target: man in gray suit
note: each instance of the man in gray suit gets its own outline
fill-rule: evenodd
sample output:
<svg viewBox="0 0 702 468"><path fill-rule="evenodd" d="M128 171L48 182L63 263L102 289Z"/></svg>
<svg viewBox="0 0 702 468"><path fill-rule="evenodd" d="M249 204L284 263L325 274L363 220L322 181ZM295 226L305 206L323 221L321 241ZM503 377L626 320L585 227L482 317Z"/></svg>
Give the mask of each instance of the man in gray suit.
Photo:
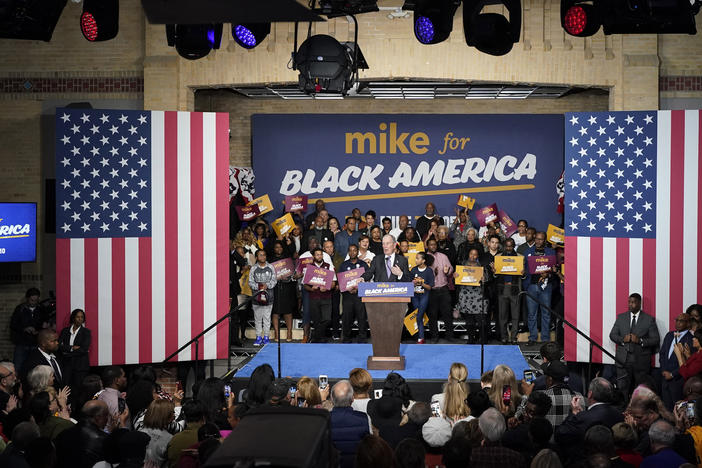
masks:
<svg viewBox="0 0 702 468"><path fill-rule="evenodd" d="M634 293L629 296L628 307L628 312L618 315L610 334L610 339L617 344L616 355L617 359L626 365L617 364L618 387L623 391L627 399L638 376L651 373L651 358L658 350L660 338L656 323L655 318L641 311L641 297L638 293Z"/></svg>
<svg viewBox="0 0 702 468"><path fill-rule="evenodd" d="M369 268L363 275L363 280L367 281L384 282L388 281L395 282L407 282L411 281L408 262L407 258L402 255L396 253L395 249L396 243L395 238L391 235L385 235L382 239L383 255L376 255L373 259Z"/></svg>

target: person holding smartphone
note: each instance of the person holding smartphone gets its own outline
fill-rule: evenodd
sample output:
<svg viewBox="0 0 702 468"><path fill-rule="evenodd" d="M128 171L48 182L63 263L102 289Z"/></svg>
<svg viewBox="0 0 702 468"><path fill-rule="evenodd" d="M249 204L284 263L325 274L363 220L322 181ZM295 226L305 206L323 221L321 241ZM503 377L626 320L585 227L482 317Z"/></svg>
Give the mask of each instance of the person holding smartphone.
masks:
<svg viewBox="0 0 702 468"><path fill-rule="evenodd" d="M415 258L416 266L410 270L410 275L413 279L414 289L415 294L412 298L412 306L417 309L417 317L416 317L418 332L418 344L425 344L423 318L426 313L429 302L429 292L434 285L434 272L430 267L433 262L433 257L423 252L417 252Z"/></svg>

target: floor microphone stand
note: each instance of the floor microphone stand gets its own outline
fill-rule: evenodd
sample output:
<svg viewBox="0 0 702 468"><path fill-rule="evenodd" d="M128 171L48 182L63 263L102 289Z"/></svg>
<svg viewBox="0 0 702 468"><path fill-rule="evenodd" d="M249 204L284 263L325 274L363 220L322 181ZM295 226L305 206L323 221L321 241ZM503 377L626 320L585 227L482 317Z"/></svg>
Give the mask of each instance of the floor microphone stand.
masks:
<svg viewBox="0 0 702 468"><path fill-rule="evenodd" d="M484 357L485 335L485 316L486 312L485 301L485 287L484 282L482 279L480 282L481 296L481 303L480 326L480 348L481 346L480 355L481 360L480 367L480 375L482 376L484 372Z"/></svg>

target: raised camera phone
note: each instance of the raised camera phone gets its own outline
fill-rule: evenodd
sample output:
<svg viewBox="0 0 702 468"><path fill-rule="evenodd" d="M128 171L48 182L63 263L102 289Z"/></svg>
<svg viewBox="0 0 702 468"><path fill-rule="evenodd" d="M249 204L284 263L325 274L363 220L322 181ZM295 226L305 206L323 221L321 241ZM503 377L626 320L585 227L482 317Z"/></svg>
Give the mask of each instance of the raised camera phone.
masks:
<svg viewBox="0 0 702 468"><path fill-rule="evenodd" d="M180 381L176 381L176 391L182 391L183 389L182 382Z"/></svg>
<svg viewBox="0 0 702 468"><path fill-rule="evenodd" d="M505 406L509 406L511 402L511 387L508 385L504 385L503 388L502 393L502 397L503 403Z"/></svg>
<svg viewBox="0 0 702 468"><path fill-rule="evenodd" d="M319 375L319 380L318 378L320 390L321 389L323 389L327 388L328 384L328 376L326 375Z"/></svg>
<svg viewBox="0 0 702 468"><path fill-rule="evenodd" d="M530 384L535 380L535 375L533 370L524 370L524 381Z"/></svg>
<svg viewBox="0 0 702 468"><path fill-rule="evenodd" d="M377 399L375 400L382 398L383 390L381 389L375 389L374 392L374 399Z"/></svg>
<svg viewBox="0 0 702 468"><path fill-rule="evenodd" d="M440 401L432 401L431 403L431 407L432 415L435 417L441 417Z"/></svg>
<svg viewBox="0 0 702 468"><path fill-rule="evenodd" d="M298 389L294 386L291 386L289 389L289 393L291 398L294 398L296 394L297 390Z"/></svg>
<svg viewBox="0 0 702 468"><path fill-rule="evenodd" d="M302 407L304 405L305 401L305 399L303 398L298 398L297 401L297 405L298 407Z"/></svg>
<svg viewBox="0 0 702 468"><path fill-rule="evenodd" d="M694 420L695 418L695 410L694 405L695 407L695 402L694 400L692 401L688 401L686 405L686 417L690 420Z"/></svg>
<svg viewBox="0 0 702 468"><path fill-rule="evenodd" d="M229 398L231 394L231 386L229 385L225 385L224 388L224 394L225 398Z"/></svg>

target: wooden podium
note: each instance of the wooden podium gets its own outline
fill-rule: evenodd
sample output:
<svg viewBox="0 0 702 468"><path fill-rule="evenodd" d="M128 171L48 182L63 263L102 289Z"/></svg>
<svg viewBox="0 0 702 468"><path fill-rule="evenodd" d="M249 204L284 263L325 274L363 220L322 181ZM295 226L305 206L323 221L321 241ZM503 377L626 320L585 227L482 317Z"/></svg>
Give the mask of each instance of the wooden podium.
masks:
<svg viewBox="0 0 702 468"><path fill-rule="evenodd" d="M407 310L407 304L412 299L408 297L363 297L361 301L365 303L371 334L373 355L367 358L367 370L405 370L405 357L399 354L403 323Z"/></svg>

